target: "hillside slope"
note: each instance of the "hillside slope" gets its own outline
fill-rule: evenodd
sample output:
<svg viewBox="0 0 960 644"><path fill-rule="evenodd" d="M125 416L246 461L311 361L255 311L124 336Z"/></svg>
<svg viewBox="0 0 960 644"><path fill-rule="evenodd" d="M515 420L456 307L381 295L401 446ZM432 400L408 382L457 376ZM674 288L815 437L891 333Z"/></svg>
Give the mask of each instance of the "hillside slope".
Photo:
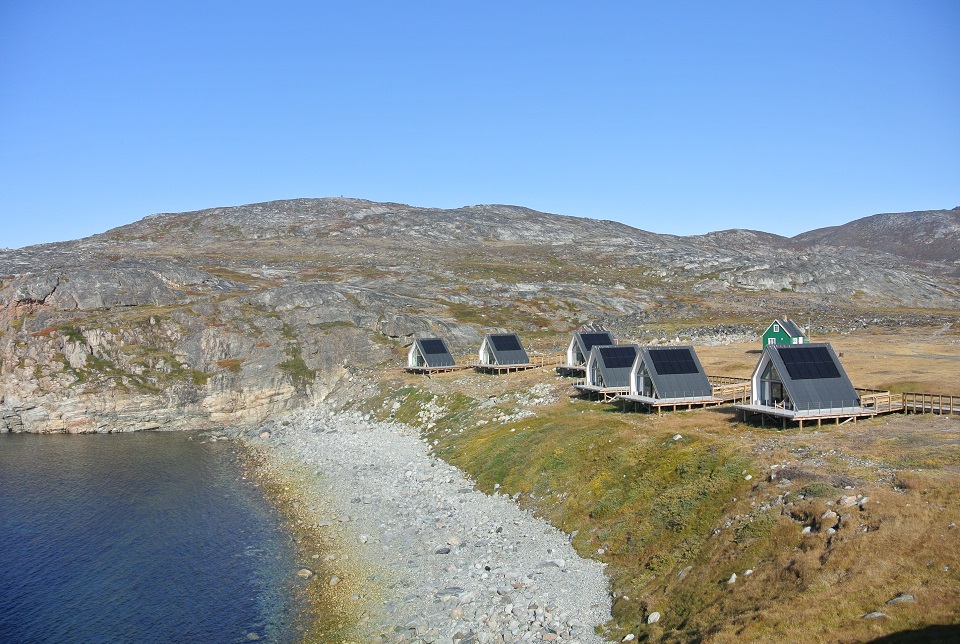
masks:
<svg viewBox="0 0 960 644"><path fill-rule="evenodd" d="M695 237L659 235L613 222L552 215L513 206L487 205L445 210L331 197L282 201L185 213L161 214L85 239L0 252L0 427L18 431L84 431L255 423L267 415L325 397L353 367L394 363L415 334L442 334L461 352L476 348L484 331L517 330L539 350L556 351L570 330L584 323L603 322L629 338L671 339L691 325L714 329L697 333L749 333L772 315L814 316L825 329L904 307L937 316L960 308L960 280L943 278L937 264L910 264L870 249L829 247L829 252L809 251L781 237L749 231L728 231Z"/></svg>
<svg viewBox="0 0 960 644"><path fill-rule="evenodd" d="M939 263L949 267L954 275L960 274L960 206L951 210L941 210L878 214L853 221L843 225L812 230L793 237L792 240L805 247L815 248L824 245L848 248L855 247L893 254L910 260Z"/></svg>

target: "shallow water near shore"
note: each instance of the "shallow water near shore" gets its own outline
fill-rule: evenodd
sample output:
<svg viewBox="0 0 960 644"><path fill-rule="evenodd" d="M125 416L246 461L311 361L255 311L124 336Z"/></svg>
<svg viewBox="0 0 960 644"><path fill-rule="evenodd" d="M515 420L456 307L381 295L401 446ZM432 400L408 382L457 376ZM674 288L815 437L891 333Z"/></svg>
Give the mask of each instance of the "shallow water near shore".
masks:
<svg viewBox="0 0 960 644"><path fill-rule="evenodd" d="M290 574L296 570L295 553L279 516L252 482L244 480L236 444L225 441L207 443L192 433L140 433L103 435L0 435L0 642L249 642L257 637L268 642L297 642L301 607Z"/></svg>

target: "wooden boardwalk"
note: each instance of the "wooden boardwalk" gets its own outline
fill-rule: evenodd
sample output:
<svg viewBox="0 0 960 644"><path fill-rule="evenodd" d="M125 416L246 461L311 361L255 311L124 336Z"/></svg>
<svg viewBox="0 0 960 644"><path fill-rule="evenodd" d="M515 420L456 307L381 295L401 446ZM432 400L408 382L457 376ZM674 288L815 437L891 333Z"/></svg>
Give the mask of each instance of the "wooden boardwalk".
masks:
<svg viewBox="0 0 960 644"><path fill-rule="evenodd" d="M910 413L931 413L941 415L947 415L960 414L960 396L954 395L910 392L901 394L903 410Z"/></svg>
<svg viewBox="0 0 960 644"><path fill-rule="evenodd" d="M583 378L586 374L586 365L580 365L560 364L555 367L557 375L564 377L578 377Z"/></svg>
<svg viewBox="0 0 960 644"><path fill-rule="evenodd" d="M600 387L586 384L583 380L573 385L580 395L592 400L599 400L603 402L612 402L621 396L629 393L629 388L618 388Z"/></svg>

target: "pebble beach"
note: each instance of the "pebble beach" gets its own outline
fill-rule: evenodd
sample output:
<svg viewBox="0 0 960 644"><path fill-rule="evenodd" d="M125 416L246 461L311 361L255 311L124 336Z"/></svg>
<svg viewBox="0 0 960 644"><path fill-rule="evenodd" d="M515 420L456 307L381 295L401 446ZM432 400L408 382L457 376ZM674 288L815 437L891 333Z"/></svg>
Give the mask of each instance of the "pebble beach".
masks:
<svg viewBox="0 0 960 644"><path fill-rule="evenodd" d="M318 406L263 425L247 440L265 456L277 475L296 478L302 482L289 492L318 536L317 549L300 572L303 583L328 596L357 622L353 631L358 641L403 642L604 642L596 628L611 619L608 583L601 563L579 557L565 534L517 506L508 496L480 493L460 470L432 456L428 447L413 428L397 423L375 421L359 414ZM310 641L326 641L320 632Z"/></svg>

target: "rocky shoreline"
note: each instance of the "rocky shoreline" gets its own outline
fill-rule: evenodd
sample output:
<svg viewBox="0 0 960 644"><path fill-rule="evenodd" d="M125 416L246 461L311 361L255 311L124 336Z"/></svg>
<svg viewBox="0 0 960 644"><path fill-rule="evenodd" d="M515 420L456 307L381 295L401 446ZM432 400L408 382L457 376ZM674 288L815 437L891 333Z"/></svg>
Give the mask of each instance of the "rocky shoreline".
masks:
<svg viewBox="0 0 960 644"><path fill-rule="evenodd" d="M300 479L301 485L285 486L293 504L304 510L296 520L315 533L314 551L301 573L311 598L319 594L354 621L356 637L362 641L403 642L604 642L595 629L612 618L608 583L600 563L578 557L565 534L520 508L506 496L482 494L461 471L430 455L427 444L408 426L371 420L359 414L319 406L267 423L245 436L248 443L264 454L282 480ZM328 641L318 632L310 641Z"/></svg>

